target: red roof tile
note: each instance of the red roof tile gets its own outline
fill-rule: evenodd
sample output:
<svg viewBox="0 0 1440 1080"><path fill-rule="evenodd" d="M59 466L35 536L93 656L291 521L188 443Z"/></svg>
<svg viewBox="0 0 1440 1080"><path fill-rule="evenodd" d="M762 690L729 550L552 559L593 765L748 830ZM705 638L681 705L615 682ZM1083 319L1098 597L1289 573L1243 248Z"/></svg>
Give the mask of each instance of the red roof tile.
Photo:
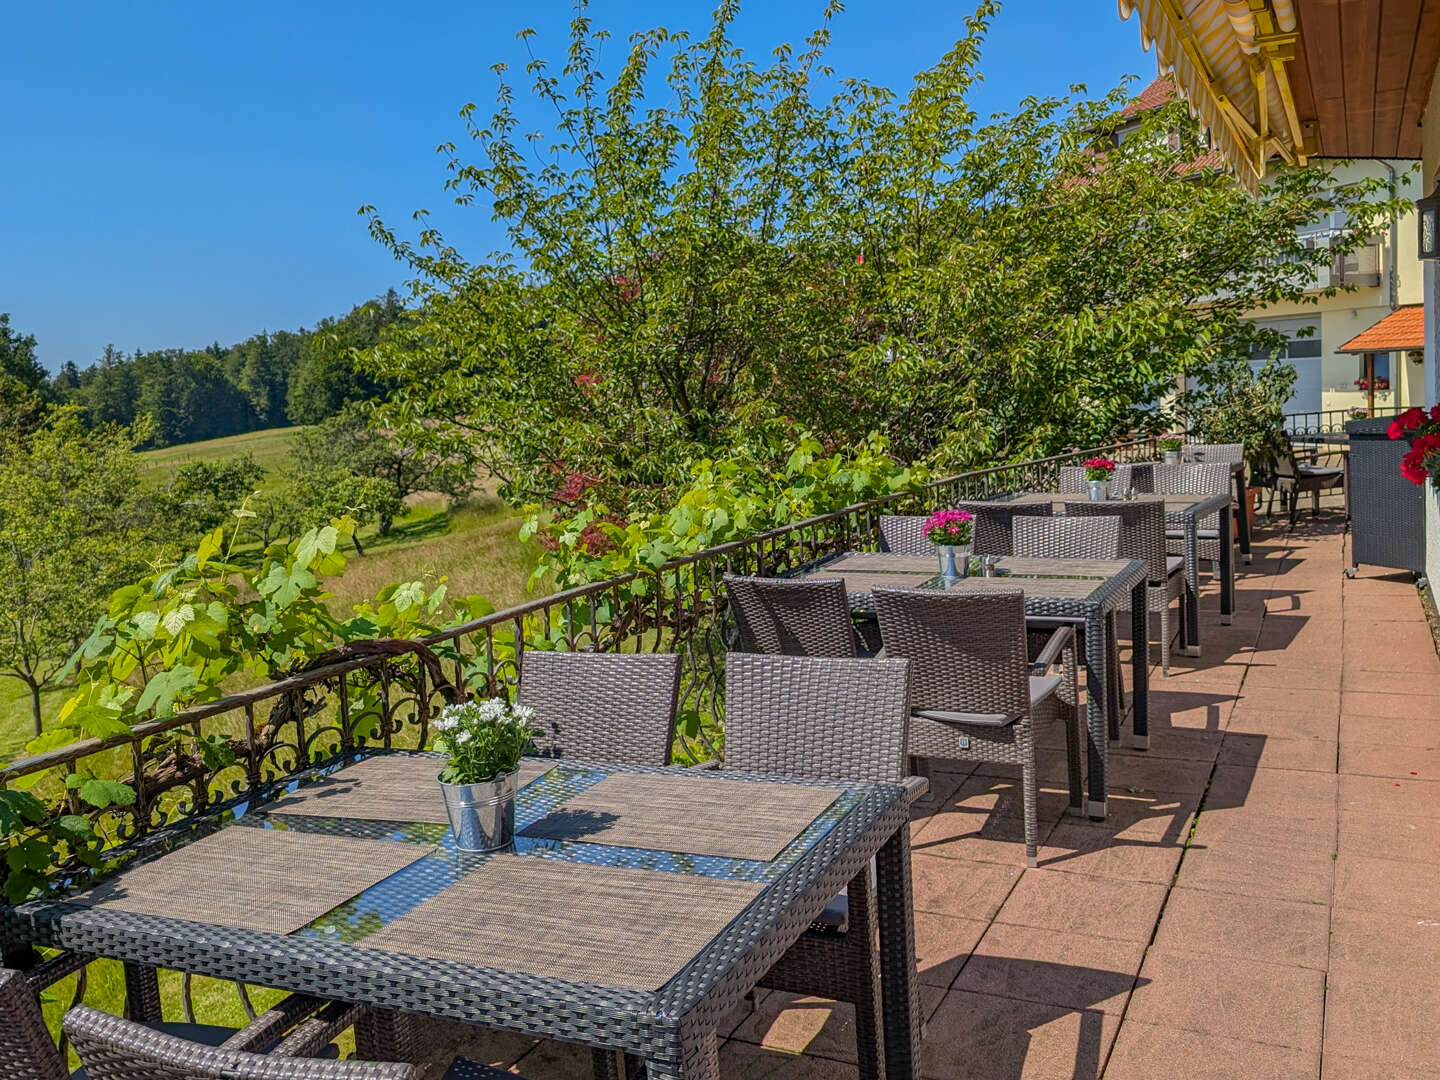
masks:
<svg viewBox="0 0 1440 1080"><path fill-rule="evenodd" d="M1120 114L1124 117L1129 117L1161 106L1175 99L1176 93L1173 81L1167 76L1158 76L1132 101L1123 108Z"/></svg>
<svg viewBox="0 0 1440 1080"><path fill-rule="evenodd" d="M1399 350L1420 349L1424 347L1424 305L1406 305L1398 308L1339 348L1337 352L1350 353L1386 352Z"/></svg>

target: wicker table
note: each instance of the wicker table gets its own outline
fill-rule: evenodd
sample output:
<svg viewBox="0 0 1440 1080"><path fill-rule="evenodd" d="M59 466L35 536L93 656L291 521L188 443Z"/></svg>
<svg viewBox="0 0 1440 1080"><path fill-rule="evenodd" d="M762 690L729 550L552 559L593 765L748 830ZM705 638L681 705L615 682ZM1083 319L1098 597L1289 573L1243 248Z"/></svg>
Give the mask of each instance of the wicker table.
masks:
<svg viewBox="0 0 1440 1080"><path fill-rule="evenodd" d="M1186 595L1186 616L1181 629L1181 651L1190 656L1201 656L1199 610L1199 567L1198 530L1200 521L1212 514L1219 515L1219 536L1233 536L1231 495L1227 493L1214 495L1166 494L1155 496L1164 500L1167 525L1183 529L1185 542L1184 566ZM1221 543L1219 564L1221 624L1231 624L1234 602L1234 543ZM1083 496L1053 492L1025 492L1000 497L997 501L1052 502L1057 511L1062 511L1065 503L1080 500ZM1148 639L1148 628L1145 637L1136 637L1137 641Z"/></svg>
<svg viewBox="0 0 1440 1080"><path fill-rule="evenodd" d="M1038 621L1065 621L1075 623L1083 631L1087 694L1088 816L1102 820L1106 812L1105 775L1109 741L1109 716L1121 712L1121 702L1110 700L1107 666L1107 626L1116 611L1130 605L1134 640L1144 642L1148 636L1147 567L1142 560L1099 560L1005 557L998 564L1002 576L992 578L974 577L949 581L940 578L934 557L858 552L824 558L804 568L805 576L842 577L853 611L873 616L874 606L869 590L881 584L904 588L941 588L968 590L1021 587L1028 618ZM1133 725L1135 746L1148 749L1148 649L1133 649Z"/></svg>
<svg viewBox="0 0 1440 1080"><path fill-rule="evenodd" d="M721 781L753 783L748 805L763 809L778 783L833 790L836 797L769 862L567 840L518 838L505 866L575 877L563 868L586 868L586 877L662 874L671 890L693 886L701 897L740 889L739 912L695 950L668 945L679 970L653 992L538 974L534 968L430 958L365 946L366 937L393 929L478 871L499 869L495 856L456 851L446 825L279 815L268 801L235 802L201 824L164 831L149 839L146 871L198 836L237 829L278 827L328 835L336 841L359 837L429 845L424 856L294 933L282 934L207 924L203 883L195 883L193 921L83 905L65 897L0 908L0 934L10 951L29 943L125 961L130 972L131 1008L140 1020L159 1007L153 969L173 969L374 1006L384 1015L422 1014L584 1044L614 1056L621 1052L644 1059L650 1078L718 1078L717 1026L856 874L876 859L882 1030L875 1075L906 1079L916 1076L921 1011L916 980L907 796L901 785L769 778L700 770L655 769L562 761L517 794L517 833L611 776L637 774L673 788L676 776L698 788ZM577 941L595 933L583 922L587 888L554 896L546 917L571 920ZM678 910L694 920L704 899Z"/></svg>

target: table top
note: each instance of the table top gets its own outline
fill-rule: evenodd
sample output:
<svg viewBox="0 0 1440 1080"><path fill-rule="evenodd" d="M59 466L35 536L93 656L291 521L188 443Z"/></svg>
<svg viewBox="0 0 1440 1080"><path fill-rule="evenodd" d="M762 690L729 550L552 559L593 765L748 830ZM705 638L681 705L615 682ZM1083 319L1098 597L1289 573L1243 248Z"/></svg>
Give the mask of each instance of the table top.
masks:
<svg viewBox="0 0 1440 1080"><path fill-rule="evenodd" d="M325 996L540 1032L559 1030L578 1010L600 1010L608 1023L628 1010L631 1020L680 1017L706 999L778 924L794 925L796 935L909 817L901 785L800 780L705 770L661 769L559 760L520 789L516 797L516 842L506 853L458 851L447 824L287 813L281 803L326 785L343 765L329 766L278 787L262 800L233 802L199 825L157 832L161 851L136 860L100 884L123 896L125 883L237 830L290 830L337 845L386 840L407 853L371 876L386 875L287 934L206 922L204 883L197 883L184 919L113 908L70 894L0 909L4 932L35 943ZM570 836L552 822L608 778L629 776L631 787L693 785L699 797L739 785L749 813L763 814L771 801L793 816L794 834L771 859L687 853L683 831L668 830L665 848L601 843L579 810ZM607 965L592 893L597 882L619 908L636 899L635 920L612 922L634 939L615 943L626 956ZM538 922L551 937L553 957L514 961L518 928L541 890L549 899ZM654 965L625 963L652 938L662 943ZM479 918L451 933L434 919ZM676 910L676 935L665 934L664 914ZM553 826L529 837L523 832L545 819ZM545 1003L556 1010L553 1026L545 1014ZM628 973L610 982L610 969Z"/></svg>
<svg viewBox="0 0 1440 1080"><path fill-rule="evenodd" d="M869 594L877 586L970 592L1020 588L1025 594L1027 610L1039 615L1054 613L1033 610L1050 603L1104 606L1125 595L1148 575L1146 565L1140 560L1055 559L1008 556L998 561L999 576L986 578L974 573L963 579L947 579L940 577L936 557L867 552L846 552L810 563L799 576L843 578L852 607L867 611L873 604Z"/></svg>

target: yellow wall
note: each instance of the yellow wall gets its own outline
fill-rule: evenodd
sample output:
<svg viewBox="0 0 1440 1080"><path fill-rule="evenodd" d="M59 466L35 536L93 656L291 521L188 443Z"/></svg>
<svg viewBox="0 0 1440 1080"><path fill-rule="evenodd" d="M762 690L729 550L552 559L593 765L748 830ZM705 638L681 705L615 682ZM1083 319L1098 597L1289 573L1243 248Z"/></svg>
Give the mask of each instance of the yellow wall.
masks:
<svg viewBox="0 0 1440 1080"><path fill-rule="evenodd" d="M1379 237L1381 276L1379 286L1365 286L1327 298L1317 296L1314 303L1277 305L1249 314L1258 320L1302 318L1318 324L1322 347L1319 408L1330 410L1364 406L1368 396L1353 385L1360 371L1362 358L1334 351L1359 333L1373 325L1392 310L1392 293L1389 275L1391 231L1384 228ZM1423 302L1423 275L1418 253L1414 211L1399 216L1394 230L1396 271L1393 298L1398 305ZM1376 393L1376 408L1416 404L1424 402L1424 366L1411 364L1407 358L1391 356L1391 391ZM1367 177L1389 178L1389 173L1380 161L1367 160L1335 164L1335 177L1338 183L1352 183ZM1398 172L1398 194L1409 202L1423 195L1419 171L1414 161L1397 160L1389 162ZM1426 131L1427 148L1433 140L1440 150L1440 131Z"/></svg>

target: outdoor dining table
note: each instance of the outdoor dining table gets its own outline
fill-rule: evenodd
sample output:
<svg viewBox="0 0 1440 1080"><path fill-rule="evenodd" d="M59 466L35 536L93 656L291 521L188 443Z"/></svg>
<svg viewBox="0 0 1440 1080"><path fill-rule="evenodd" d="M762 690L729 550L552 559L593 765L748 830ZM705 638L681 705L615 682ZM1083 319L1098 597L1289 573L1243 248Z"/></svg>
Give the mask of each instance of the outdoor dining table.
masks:
<svg viewBox="0 0 1440 1080"><path fill-rule="evenodd" d="M1159 498L1164 500L1167 527L1182 529L1184 536L1185 617L1181 629L1181 651L1190 656L1201 656L1201 635L1199 617L1199 522L1213 514L1219 514L1219 537L1233 536L1231 495L1227 492L1222 494L1164 494L1135 496L1137 500ZM1231 624L1234 605L1234 549L1232 543L1220 543L1219 548L1220 620L1223 625ZM1000 496L992 501L1051 502L1057 512L1062 512L1066 503L1084 500L1084 495L1053 492L1022 492ZM1147 640L1148 635L1135 640Z"/></svg>
<svg viewBox="0 0 1440 1080"><path fill-rule="evenodd" d="M1122 702L1111 701L1107 645L1108 623L1118 610L1130 606L1134 641L1145 641L1148 632L1146 598L1148 571L1143 560L1108 560L1005 557L998 561L996 577L941 578L935 557L868 552L845 552L809 563L798 576L839 577L844 581L850 607L856 614L873 616L875 611L871 590L877 587L940 589L969 592L1021 588L1028 621L1043 623L1062 621L1078 625L1083 630L1087 695L1088 817L1102 820L1106 812L1105 778L1109 739L1109 715L1120 715ZM1148 650L1133 649L1133 735L1136 748L1148 749Z"/></svg>
<svg viewBox="0 0 1440 1080"><path fill-rule="evenodd" d="M508 850L483 854L457 850L445 819L434 754L382 752L346 766L321 769L263 799L234 800L199 824L165 829L149 838L145 855L82 891L0 908L0 938L10 955L28 943L126 962L131 1012L139 1019L158 1019L157 968L172 969L375 1007L379 1016L430 1016L588 1045L614 1066L620 1053L644 1059L649 1078L718 1078L718 1027L851 879L876 860L882 1028L875 1075L906 1080L916 1075L921 1012L916 978L907 791L902 785L753 776L724 771L526 759L516 800L516 840Z"/></svg>

